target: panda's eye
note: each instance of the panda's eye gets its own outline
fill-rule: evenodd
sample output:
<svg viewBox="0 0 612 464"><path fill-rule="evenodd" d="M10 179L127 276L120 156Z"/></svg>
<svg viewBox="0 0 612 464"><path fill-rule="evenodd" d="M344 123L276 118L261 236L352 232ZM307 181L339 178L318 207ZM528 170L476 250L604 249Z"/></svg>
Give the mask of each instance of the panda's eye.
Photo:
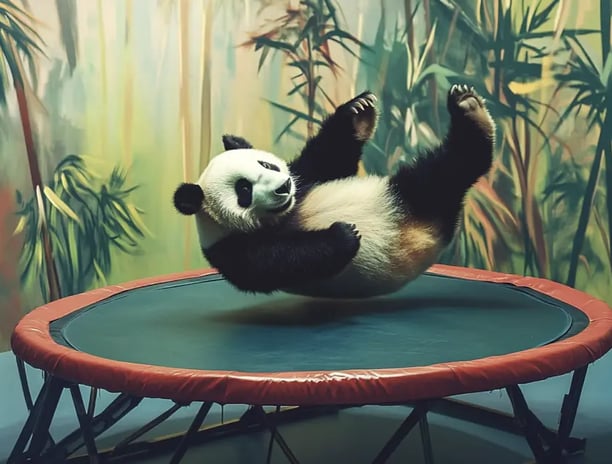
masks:
<svg viewBox="0 0 612 464"><path fill-rule="evenodd" d="M258 161L259 164L265 168L271 170L275 171L280 172L280 168L274 164L263 161Z"/></svg>
<svg viewBox="0 0 612 464"><path fill-rule="evenodd" d="M235 190L239 206L245 208L251 205L252 201L252 183L246 179L242 178L235 183Z"/></svg>

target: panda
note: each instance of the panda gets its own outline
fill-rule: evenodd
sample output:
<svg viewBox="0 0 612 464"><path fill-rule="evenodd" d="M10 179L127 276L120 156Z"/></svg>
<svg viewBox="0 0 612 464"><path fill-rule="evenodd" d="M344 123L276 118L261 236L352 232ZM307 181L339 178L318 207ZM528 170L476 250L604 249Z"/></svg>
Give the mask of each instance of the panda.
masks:
<svg viewBox="0 0 612 464"><path fill-rule="evenodd" d="M173 200L175 209L183 215L194 215L202 252L209 263L240 291L267 294L279 291L311 297L330 298L369 298L394 292L420 275L435 263L456 233L466 194L479 178L491 168L495 141L495 124L481 96L470 85L453 84L447 94L447 108L450 118L449 128L441 143L386 176L374 175L356 176L363 147L372 137L377 124L376 96L367 90L339 106L323 122L318 132L306 142L297 158L289 163L271 153L257 149L241 136L227 135L222 136L225 151L215 156L195 183L183 182L175 190Z"/></svg>

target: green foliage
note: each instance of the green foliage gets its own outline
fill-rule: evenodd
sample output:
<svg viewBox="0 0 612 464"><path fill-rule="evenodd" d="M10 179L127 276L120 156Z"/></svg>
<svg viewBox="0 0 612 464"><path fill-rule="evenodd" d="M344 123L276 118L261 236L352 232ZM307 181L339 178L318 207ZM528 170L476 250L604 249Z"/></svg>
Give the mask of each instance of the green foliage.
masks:
<svg viewBox="0 0 612 464"><path fill-rule="evenodd" d="M102 179L88 168L81 156L69 155L60 162L54 172L52 181L28 201L24 201L22 194L17 192L18 212L19 220L15 233L24 233L24 246L21 258L22 269L21 276L23 285L28 285L38 278L45 300L48 294L43 253L43 244L40 238L42 227L46 225L50 233L54 259L62 285L62 297L85 291L95 284L105 284L105 276L111 272L111 252L115 248L126 254L136 254L139 250L139 242L148 231L140 216L144 213L129 201L129 194L138 187L125 187L125 173L118 168L113 169L108 178Z"/></svg>
<svg viewBox="0 0 612 464"><path fill-rule="evenodd" d="M497 161L490 175L480 181L467 198L464 216L457 238L442 258L442 262L538 275L565 281L569 266L569 283L574 284L578 263L591 271L602 266L601 253L583 247L595 194L599 190L600 160L609 148L610 130L606 129L606 110L609 106L609 75L611 66L606 60L598 70L579 40L582 36L601 33L597 29L551 27L561 5L560 0L540 0L533 2L486 0L476 3L465 0L424 0L395 5L397 18L403 18L404 29L395 24L392 30L381 16L372 53L365 53L361 73L364 84L381 95L379 124L373 142L365 150L366 171L383 174L439 140L446 122L445 100L437 95L445 95L452 80L471 83L485 98L498 126ZM603 127L589 178L582 175L585 159L578 163L563 142L559 127L582 107L586 107L590 123ZM557 96L561 87L575 91L569 105L557 110L550 101L542 101L540 89L550 86L549 79L556 79L559 87L552 96ZM604 214L596 213L597 232L588 243L609 248L611 224L602 230L604 217L612 218L612 208ZM557 244L574 242L572 253ZM602 30L609 30L609 22L602 21Z"/></svg>
<svg viewBox="0 0 612 464"><path fill-rule="evenodd" d="M379 102L380 111L378 126L371 143L364 148L364 164L367 171L378 174L385 174L392 170L398 162L405 162L418 151L439 142L439 137L434 128L435 123L431 117L432 113L431 101L428 95L428 84L432 82L443 88L449 88L451 79L458 77L457 72L440 63L428 63L428 58L438 37L435 24L422 45L417 47L412 44L408 31L399 31L396 24L393 31L387 31L383 17L380 19L375 41L377 46L371 50L364 52L364 63L362 69L366 87L374 89L380 97ZM386 36L393 34L389 50L385 49L383 45ZM410 19L415 15L416 9Z"/></svg>
<svg viewBox="0 0 612 464"><path fill-rule="evenodd" d="M363 43L341 27L337 12L339 7L334 0L302 0L296 8L288 7L283 15L272 21L273 26L268 29L251 34L251 39L242 46L254 47L254 51L260 51L259 72L269 56L280 53L286 58L286 65L297 72L291 78L291 88L287 94L288 98L294 95L299 96L306 107L304 111L276 102L269 102L275 107L287 112L291 118L289 122L276 137L278 141L285 133L298 134L291 129L299 121L305 121L307 125L307 138L314 134L314 125L319 124L325 116L326 112L318 97L319 92L333 107L334 103L322 85L323 73L326 69L335 75L339 72L339 66L332 56L330 44L337 44L352 55L357 56L349 44L365 47Z"/></svg>
<svg viewBox="0 0 612 464"><path fill-rule="evenodd" d="M31 25L35 21L27 12L20 8L12 0L0 0L0 105L6 105L6 92L9 85L9 74L15 79L22 80L23 76L17 71L19 67L15 53L19 53L25 57L33 78L36 80L33 51L43 52L41 46L43 42L41 37Z"/></svg>
<svg viewBox="0 0 612 464"><path fill-rule="evenodd" d="M56 0L56 4L60 26L60 33L66 54L71 74L73 72L77 64L78 50L78 36L76 0Z"/></svg>
<svg viewBox="0 0 612 464"><path fill-rule="evenodd" d="M612 53L609 46L610 17L608 5L607 18L602 17L602 64L599 69L578 38L569 36L563 40L570 53L567 68L556 75L559 85L559 89L567 87L575 92L573 97L561 115L557 128L571 115L579 117L582 109L586 109L586 116L589 130L596 126L599 133L598 140L587 183L585 186L577 229L572 241L572 250L569 259L569 268L566 281L570 285L575 285L588 227L593 214L593 202L600 174L603 169L602 159L606 160L606 207L608 219L608 235L612 232L612 119L610 112L612 89ZM608 260L612 265L612 256L608 250ZM606 10L603 6L603 0L601 15L605 15Z"/></svg>

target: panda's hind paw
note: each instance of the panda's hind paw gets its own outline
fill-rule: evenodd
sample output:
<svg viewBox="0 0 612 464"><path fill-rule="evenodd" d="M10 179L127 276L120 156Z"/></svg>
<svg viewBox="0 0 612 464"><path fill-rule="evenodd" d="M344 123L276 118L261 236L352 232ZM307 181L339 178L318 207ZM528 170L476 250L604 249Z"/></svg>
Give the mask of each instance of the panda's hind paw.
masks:
<svg viewBox="0 0 612 464"><path fill-rule="evenodd" d="M466 84L453 84L449 90L448 95L448 109L451 115L456 115L459 113L467 113L477 111L485 108L485 100L478 94L473 86L469 86Z"/></svg>
<svg viewBox="0 0 612 464"><path fill-rule="evenodd" d="M348 102L347 107L349 111L355 114L362 112L368 108L374 108L377 98L371 91L366 91L358 95Z"/></svg>
<svg viewBox="0 0 612 464"><path fill-rule="evenodd" d="M447 102L447 107L454 124L475 124L487 134L492 134L494 127L493 122L488 112L484 98L478 94L474 87L466 84L453 84L448 91Z"/></svg>
<svg viewBox="0 0 612 464"><path fill-rule="evenodd" d="M375 94L370 91L365 91L355 97L343 105L343 109L351 116L355 139L362 141L367 141L372 137L377 123L377 115L375 106L377 101Z"/></svg>

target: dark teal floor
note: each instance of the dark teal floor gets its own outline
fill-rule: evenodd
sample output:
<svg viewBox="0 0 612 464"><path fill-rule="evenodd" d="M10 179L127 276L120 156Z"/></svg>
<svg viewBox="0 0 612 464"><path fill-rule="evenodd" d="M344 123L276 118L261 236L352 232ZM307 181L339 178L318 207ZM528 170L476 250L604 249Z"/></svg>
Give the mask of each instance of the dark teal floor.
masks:
<svg viewBox="0 0 612 464"><path fill-rule="evenodd" d="M302 463L368 463L409 412L407 407L364 407L281 427L280 431ZM531 462L531 453L523 438L437 415L432 413L429 417L435 462L439 464L505 464ZM574 429L574 435L588 438L586 454L569 458L566 462L574 464L612 464L612 352L590 367ZM5 461L25 419L26 413L12 353L1 353L0 359L0 463ZM257 433L245 437L225 439L190 450L182 463L265 463L269 434ZM549 426L555 426L558 417L561 400L569 385L569 376L563 376L523 387L527 400L536 414ZM111 429L103 438L114 439L168 408L168 402L160 400L150 400L126 417L121 425ZM398 449L388 463L423 463L418 433L413 433ZM496 391L461 396L460 399L509 412L508 399L502 391ZM56 438L76 425L70 399L66 397L62 400L52 431ZM184 428L195 412L194 408L180 411L172 421L155 430L156 433L166 434ZM244 411L243 407L226 407L222 413L225 421ZM221 409L216 405L206 423L221 422ZM137 463L168 463L168 455L153 459L131 461ZM30 377L34 388L38 388L42 380L40 373L31 370ZM279 449L274 448L272 463L287 463ZM102 394L99 400L100 405L108 402L112 395Z"/></svg>

